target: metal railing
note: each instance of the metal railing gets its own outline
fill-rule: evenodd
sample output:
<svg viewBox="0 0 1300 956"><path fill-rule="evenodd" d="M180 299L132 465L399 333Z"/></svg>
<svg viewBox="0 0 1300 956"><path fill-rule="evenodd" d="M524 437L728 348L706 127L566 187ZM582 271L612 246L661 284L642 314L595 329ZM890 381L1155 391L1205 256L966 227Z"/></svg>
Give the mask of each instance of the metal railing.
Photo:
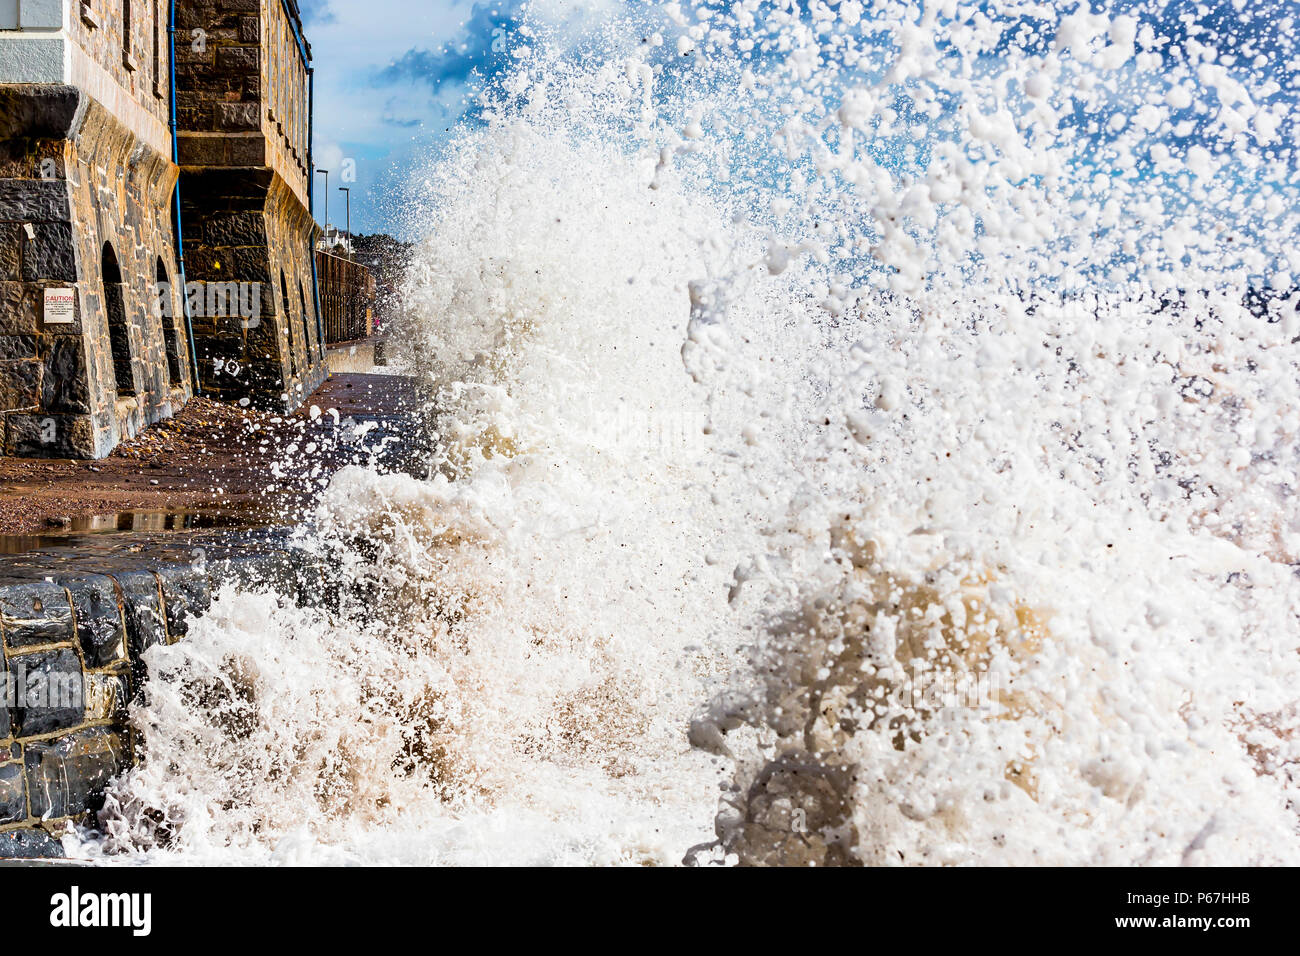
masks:
<svg viewBox="0 0 1300 956"><path fill-rule="evenodd" d="M366 267L341 257L318 251L316 255L320 286L321 311L325 333L325 343L329 345L358 341L369 337L374 331L373 313L375 298L375 283Z"/></svg>

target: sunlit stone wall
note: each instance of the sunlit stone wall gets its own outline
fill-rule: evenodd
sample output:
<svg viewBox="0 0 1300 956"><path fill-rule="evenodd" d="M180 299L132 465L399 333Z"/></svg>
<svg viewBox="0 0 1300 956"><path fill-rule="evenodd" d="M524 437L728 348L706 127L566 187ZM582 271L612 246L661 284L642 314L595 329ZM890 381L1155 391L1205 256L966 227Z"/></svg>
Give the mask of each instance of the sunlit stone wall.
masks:
<svg viewBox="0 0 1300 956"><path fill-rule="evenodd" d="M37 457L98 458L149 424L172 415L192 394L186 335L179 298L177 257L169 207L178 169L170 162L170 88L163 4L136 0L9 0L0 13L0 61L0 415L4 453Z"/></svg>
<svg viewBox="0 0 1300 956"><path fill-rule="evenodd" d="M208 309L194 321L204 392L226 399L248 398L263 408L296 409L328 375L311 265L317 230L309 209L307 48L295 7L278 0L199 0L182 4L179 25L189 42L178 51L178 99L181 131L180 144L188 279L229 289L239 288L241 309Z"/></svg>

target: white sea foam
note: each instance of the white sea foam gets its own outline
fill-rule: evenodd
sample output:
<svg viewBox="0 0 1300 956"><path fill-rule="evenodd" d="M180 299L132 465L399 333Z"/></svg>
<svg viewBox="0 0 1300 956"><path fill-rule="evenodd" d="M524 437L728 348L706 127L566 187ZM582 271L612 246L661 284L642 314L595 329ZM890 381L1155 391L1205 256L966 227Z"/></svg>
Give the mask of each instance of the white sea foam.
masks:
<svg viewBox="0 0 1300 956"><path fill-rule="evenodd" d="M528 862L1053 863L1300 863L1296 810L1298 454L1297 299L1276 299L1261 316L1241 304L1248 283L1288 286L1297 232L1294 125L1286 126L1286 76L1214 55L1212 31L1170 48L1151 21L1008 2L998 16L955 3L679 6L615 28L581 54L549 55L541 32L488 102L484 128L466 132L426 176L425 240L407 282L404 360L430 385L438 451L430 481L348 469L329 486L313 543L358 589L335 616L227 591L184 644L152 651L147 704L136 712L149 759L115 786L90 855L136 851L167 860Z"/></svg>

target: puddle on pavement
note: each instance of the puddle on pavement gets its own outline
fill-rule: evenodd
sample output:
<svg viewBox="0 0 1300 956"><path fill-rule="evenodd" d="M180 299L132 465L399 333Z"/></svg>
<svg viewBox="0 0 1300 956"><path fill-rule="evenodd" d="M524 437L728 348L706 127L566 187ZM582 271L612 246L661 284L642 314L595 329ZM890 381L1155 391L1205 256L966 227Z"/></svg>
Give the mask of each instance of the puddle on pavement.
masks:
<svg viewBox="0 0 1300 956"><path fill-rule="evenodd" d="M134 510L117 513L73 518L67 525L49 528L37 534L21 535L0 535L0 555L14 555L73 545L76 539L88 535L105 535L125 533L152 533L223 529L245 529L266 526L266 516L226 509L197 509L177 511Z"/></svg>

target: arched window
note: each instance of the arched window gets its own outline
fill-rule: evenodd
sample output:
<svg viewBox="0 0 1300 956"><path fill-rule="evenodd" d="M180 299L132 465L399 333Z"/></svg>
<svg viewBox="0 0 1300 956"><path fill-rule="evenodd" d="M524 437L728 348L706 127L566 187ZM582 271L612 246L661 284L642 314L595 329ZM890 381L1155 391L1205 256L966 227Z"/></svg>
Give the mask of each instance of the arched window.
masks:
<svg viewBox="0 0 1300 956"><path fill-rule="evenodd" d="M281 271L281 287L282 291L281 302L283 311L284 327L288 340L290 364L290 376L296 378L298 374L298 359L292 318L285 273Z"/></svg>
<svg viewBox="0 0 1300 956"><path fill-rule="evenodd" d="M157 300L160 306L158 313L162 329L165 349L168 380L170 386L179 385L183 379L181 346L176 324L178 318L174 313L173 304L176 300L176 293L171 288L169 275L163 259L159 258L157 262L156 273L158 288Z"/></svg>
<svg viewBox="0 0 1300 956"><path fill-rule="evenodd" d="M153 55L153 85L155 94L160 97L164 95L163 72L163 47L161 33L163 26L163 6L161 0L154 0L153 11L152 37Z"/></svg>
<svg viewBox="0 0 1300 956"><path fill-rule="evenodd" d="M303 340L303 349L307 367L309 368L311 364L311 338L309 329L307 303L301 278L298 283L300 295L300 308L301 324Z"/></svg>
<svg viewBox="0 0 1300 956"><path fill-rule="evenodd" d="M105 243L102 254L102 291L108 327L116 392L118 396L130 396L138 393L135 376L135 354L126 309L126 291L117 257L110 243Z"/></svg>
<svg viewBox="0 0 1300 956"><path fill-rule="evenodd" d="M124 60L129 63L132 50L132 0L123 0L122 7L122 40Z"/></svg>

